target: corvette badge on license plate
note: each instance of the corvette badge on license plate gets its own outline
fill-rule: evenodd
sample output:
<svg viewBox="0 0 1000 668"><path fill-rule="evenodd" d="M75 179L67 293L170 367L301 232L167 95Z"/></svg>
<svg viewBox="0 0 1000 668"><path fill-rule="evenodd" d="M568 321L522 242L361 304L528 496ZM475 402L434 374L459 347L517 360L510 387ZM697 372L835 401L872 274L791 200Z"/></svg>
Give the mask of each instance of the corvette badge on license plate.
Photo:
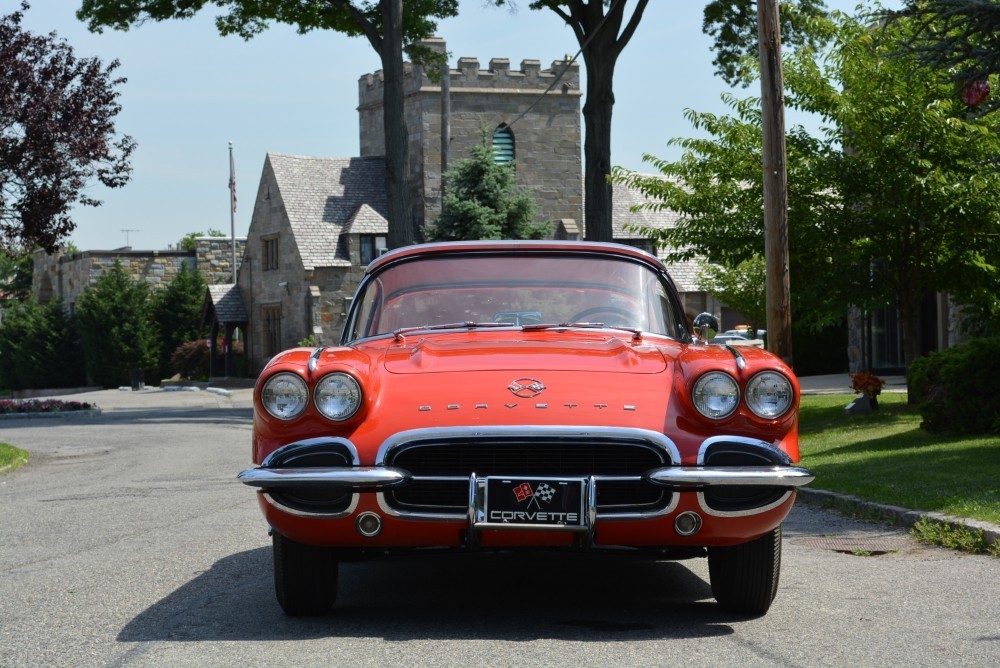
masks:
<svg viewBox="0 0 1000 668"><path fill-rule="evenodd" d="M585 481L579 479L523 478L489 477L486 482L485 516L489 525L525 525L556 529L561 528L577 529L584 526L583 502Z"/></svg>

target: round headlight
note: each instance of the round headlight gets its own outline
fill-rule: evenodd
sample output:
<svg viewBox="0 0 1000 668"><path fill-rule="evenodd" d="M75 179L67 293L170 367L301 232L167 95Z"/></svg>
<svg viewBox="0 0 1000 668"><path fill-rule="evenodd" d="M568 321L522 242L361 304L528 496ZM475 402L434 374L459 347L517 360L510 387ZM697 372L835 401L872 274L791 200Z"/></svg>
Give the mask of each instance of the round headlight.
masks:
<svg viewBox="0 0 1000 668"><path fill-rule="evenodd" d="M314 390L314 403L321 414L334 421L343 421L354 415L361 406L361 388L357 382L352 376L342 373L332 373L321 379Z"/></svg>
<svg viewBox="0 0 1000 668"><path fill-rule="evenodd" d="M739 388L735 380L727 374L722 372L709 372L698 379L694 386L692 393L694 404L698 411L705 416L714 419L721 419L729 416L738 408L740 397Z"/></svg>
<svg viewBox="0 0 1000 668"><path fill-rule="evenodd" d="M755 375L748 383L746 389L746 397L747 405L753 413L762 418L771 419L779 417L789 410L793 402L794 394L790 381L783 374L767 371Z"/></svg>
<svg viewBox="0 0 1000 668"><path fill-rule="evenodd" d="M302 414L308 405L309 395L308 388L304 380L294 373L277 373L265 383L261 393L261 402L266 411L275 418L282 420L290 420L296 418Z"/></svg>

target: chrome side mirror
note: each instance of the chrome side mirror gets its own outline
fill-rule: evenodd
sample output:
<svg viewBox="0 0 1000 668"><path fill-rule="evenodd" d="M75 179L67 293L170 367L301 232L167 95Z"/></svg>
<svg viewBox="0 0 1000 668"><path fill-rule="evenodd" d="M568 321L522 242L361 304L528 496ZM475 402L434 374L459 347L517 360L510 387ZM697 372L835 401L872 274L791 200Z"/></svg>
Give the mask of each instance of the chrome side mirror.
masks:
<svg viewBox="0 0 1000 668"><path fill-rule="evenodd" d="M711 339L715 337L719 329L719 320L712 313L704 312L696 316L693 321L693 325L702 343L708 344Z"/></svg>

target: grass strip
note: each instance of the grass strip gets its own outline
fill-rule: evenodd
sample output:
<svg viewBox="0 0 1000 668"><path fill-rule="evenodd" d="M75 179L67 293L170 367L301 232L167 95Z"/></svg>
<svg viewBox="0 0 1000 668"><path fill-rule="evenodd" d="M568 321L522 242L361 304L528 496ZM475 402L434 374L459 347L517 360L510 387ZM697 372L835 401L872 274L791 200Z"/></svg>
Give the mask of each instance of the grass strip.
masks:
<svg viewBox="0 0 1000 668"><path fill-rule="evenodd" d="M28 452L4 443L0 443L0 475L13 471L27 463L30 456Z"/></svg>
<svg viewBox="0 0 1000 668"><path fill-rule="evenodd" d="M920 510L935 511L1000 524L1000 436L946 436L931 434L919 428L921 419L916 407L906 404L906 394L883 394L879 398L880 409L866 415L848 416L843 409L855 396L850 394L809 396L802 397L800 416L800 445L803 465L816 473L815 488L855 495L874 502Z"/></svg>

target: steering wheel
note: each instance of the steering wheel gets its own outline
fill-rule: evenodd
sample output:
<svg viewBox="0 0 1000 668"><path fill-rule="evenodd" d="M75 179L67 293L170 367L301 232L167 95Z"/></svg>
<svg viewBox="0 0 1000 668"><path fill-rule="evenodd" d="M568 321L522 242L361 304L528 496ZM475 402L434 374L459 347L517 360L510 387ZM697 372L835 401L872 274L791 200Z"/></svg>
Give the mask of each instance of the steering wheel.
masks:
<svg viewBox="0 0 1000 668"><path fill-rule="evenodd" d="M596 306L584 310L571 317L570 322L601 322L605 324L612 325L626 326L632 324L635 318L635 314L621 308L612 306ZM606 314L612 316L610 319L592 318L598 314Z"/></svg>

